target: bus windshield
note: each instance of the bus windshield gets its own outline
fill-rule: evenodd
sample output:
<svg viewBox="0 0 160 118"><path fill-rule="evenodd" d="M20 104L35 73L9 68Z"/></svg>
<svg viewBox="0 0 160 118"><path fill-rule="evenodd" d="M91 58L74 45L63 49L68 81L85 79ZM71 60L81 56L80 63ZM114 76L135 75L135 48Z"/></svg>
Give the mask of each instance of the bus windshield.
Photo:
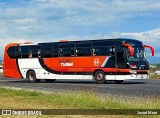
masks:
<svg viewBox="0 0 160 118"><path fill-rule="evenodd" d="M134 55L132 56L130 56L128 48L126 48L127 52L127 56L129 61L133 61L146 60L147 59L145 51L143 47L142 48L142 44L138 44L136 41L137 44L136 44L132 42L133 43L130 43L134 49Z"/></svg>

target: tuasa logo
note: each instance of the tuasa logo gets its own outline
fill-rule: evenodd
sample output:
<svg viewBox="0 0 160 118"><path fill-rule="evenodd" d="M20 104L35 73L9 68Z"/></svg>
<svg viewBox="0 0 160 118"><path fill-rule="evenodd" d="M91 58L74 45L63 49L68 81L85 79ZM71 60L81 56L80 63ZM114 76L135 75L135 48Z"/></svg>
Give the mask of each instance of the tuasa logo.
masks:
<svg viewBox="0 0 160 118"><path fill-rule="evenodd" d="M94 60L94 65L97 66L101 63L100 62L98 58L97 58L95 59Z"/></svg>
<svg viewBox="0 0 160 118"><path fill-rule="evenodd" d="M65 60L59 60L60 65L63 66L73 66L73 62L69 59Z"/></svg>

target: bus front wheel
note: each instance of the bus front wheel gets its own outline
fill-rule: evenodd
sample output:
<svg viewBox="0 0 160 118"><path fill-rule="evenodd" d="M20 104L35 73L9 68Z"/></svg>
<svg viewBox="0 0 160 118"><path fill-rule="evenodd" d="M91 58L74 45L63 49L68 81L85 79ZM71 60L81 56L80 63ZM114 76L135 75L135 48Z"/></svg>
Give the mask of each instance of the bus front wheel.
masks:
<svg viewBox="0 0 160 118"><path fill-rule="evenodd" d="M28 72L27 77L28 81L33 83L38 82L40 82L40 80L36 78L36 74L35 71L32 70Z"/></svg>
<svg viewBox="0 0 160 118"><path fill-rule="evenodd" d="M103 71L97 71L95 74L95 79L98 84L104 84L106 80L105 79L105 75Z"/></svg>

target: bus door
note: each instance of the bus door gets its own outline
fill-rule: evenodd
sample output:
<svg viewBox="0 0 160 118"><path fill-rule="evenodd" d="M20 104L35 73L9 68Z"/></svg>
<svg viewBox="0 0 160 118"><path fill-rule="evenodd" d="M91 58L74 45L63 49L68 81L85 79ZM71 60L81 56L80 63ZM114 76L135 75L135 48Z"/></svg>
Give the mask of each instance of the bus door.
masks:
<svg viewBox="0 0 160 118"><path fill-rule="evenodd" d="M124 50L122 47L118 47L117 49L116 47L116 80L119 80L124 79L124 74L123 76L124 71L123 73L121 69L125 69L126 67L126 60Z"/></svg>

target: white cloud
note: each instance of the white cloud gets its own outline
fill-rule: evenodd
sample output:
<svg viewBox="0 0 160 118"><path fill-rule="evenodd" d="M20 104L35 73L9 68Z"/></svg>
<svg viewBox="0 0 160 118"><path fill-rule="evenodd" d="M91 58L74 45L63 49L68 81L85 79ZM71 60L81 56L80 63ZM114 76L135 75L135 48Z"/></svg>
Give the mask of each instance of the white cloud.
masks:
<svg viewBox="0 0 160 118"><path fill-rule="evenodd" d="M81 40L99 39L117 37L124 37L135 38L141 40L145 42L151 43L154 45L159 45L158 41L160 34L160 29L158 29L146 32L138 32L134 33L128 32L121 33L119 30L118 33L111 33L115 30L108 32L103 31L112 26L114 30L114 26L120 25L128 20L133 18L137 18L140 16L145 16L156 17L160 11L160 4L159 0L126 0L109 0L111 1L103 0L34 0L30 1L25 1L20 5L18 1L16 6L9 2L5 3L6 1L0 2L0 14L1 12L0 19L0 47L10 42L20 41L47 42L57 41L58 39ZM95 29L100 26L102 26L98 29ZM108 27L104 30L103 27Z"/></svg>
<svg viewBox="0 0 160 118"><path fill-rule="evenodd" d="M19 11L19 12L16 13L21 13L20 11L22 11L23 11L24 15L28 16L37 17L44 20L48 19L49 17L53 20L55 19L62 20L62 22L66 22L72 24L72 23L76 24L85 25L92 25L98 23L102 23L107 24L111 23L124 21L129 18L132 18L137 16L152 15L153 12L159 12L160 10L160 3L156 0L148 0L144 1L134 0L136 1L130 0L126 1L122 0L115 0L111 1L99 0L100 1L94 0L34 0L33 5L28 8L14 8L18 10L15 10L12 8L11 12L15 11Z"/></svg>
<svg viewBox="0 0 160 118"><path fill-rule="evenodd" d="M151 43L155 45L159 45L160 46L159 42L160 40L160 29L158 28L150 31L143 32L131 33L127 32L129 33L114 33L115 35L116 36L128 38L129 37L137 39L145 42L150 44Z"/></svg>
<svg viewBox="0 0 160 118"><path fill-rule="evenodd" d="M23 3L29 3L25 5L13 6L12 7L11 2L8 6L9 3L5 4L6 3L0 4L0 13L1 11L0 20L0 29L3 31L0 31L0 36L4 38L21 38L32 37L36 38L47 37L47 39L50 34L50 37L59 37L60 35L66 37L69 35L74 35L76 34L72 34L74 32L74 28L80 26L79 30L84 30L83 27L105 26L109 26L113 27L113 24L118 26L122 22L134 17L147 15L154 16L154 12L160 12L160 3L156 0L150 0L144 1L134 0L136 1L130 0L125 1L123 0L116 0L110 1L102 0L96 1L98 0L34 0L32 1L27 1ZM66 34L68 31L70 34Z"/></svg>
<svg viewBox="0 0 160 118"><path fill-rule="evenodd" d="M36 19L34 18L21 18L23 19L19 19L15 20L15 23L25 24L28 23L32 23L36 22Z"/></svg>

